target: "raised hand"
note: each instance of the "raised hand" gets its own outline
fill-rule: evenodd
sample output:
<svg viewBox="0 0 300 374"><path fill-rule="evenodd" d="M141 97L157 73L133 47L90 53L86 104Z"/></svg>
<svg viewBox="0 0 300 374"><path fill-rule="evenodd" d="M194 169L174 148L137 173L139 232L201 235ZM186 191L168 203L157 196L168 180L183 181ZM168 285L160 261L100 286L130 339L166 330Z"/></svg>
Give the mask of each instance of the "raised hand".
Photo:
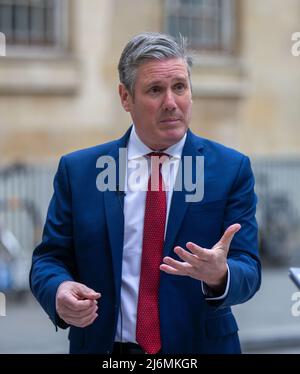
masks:
<svg viewBox="0 0 300 374"><path fill-rule="evenodd" d="M213 290L218 290L226 284L227 274L227 257L231 241L236 233L240 230L241 226L240 224L234 224L227 228L227 229L219 241L210 249L203 248L196 244L191 242L187 242L186 246L189 251L177 246L174 248L174 252L179 256L182 261L178 261L169 257L162 258L164 263L160 265L160 269L169 274L188 276L203 281Z"/></svg>

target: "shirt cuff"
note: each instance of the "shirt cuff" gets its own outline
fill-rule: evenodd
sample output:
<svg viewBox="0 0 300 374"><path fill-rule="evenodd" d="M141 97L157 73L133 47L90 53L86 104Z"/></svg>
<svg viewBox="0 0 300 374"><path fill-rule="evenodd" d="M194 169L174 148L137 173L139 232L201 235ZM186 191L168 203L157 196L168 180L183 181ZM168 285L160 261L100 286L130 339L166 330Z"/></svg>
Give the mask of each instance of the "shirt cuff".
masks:
<svg viewBox="0 0 300 374"><path fill-rule="evenodd" d="M226 264L228 273L227 274L227 282L226 287L224 293L220 296L215 297L214 298L213 293L207 285L202 281L201 282L202 291L204 295L206 300L220 300L225 299L228 293L230 282L230 270L228 264Z"/></svg>

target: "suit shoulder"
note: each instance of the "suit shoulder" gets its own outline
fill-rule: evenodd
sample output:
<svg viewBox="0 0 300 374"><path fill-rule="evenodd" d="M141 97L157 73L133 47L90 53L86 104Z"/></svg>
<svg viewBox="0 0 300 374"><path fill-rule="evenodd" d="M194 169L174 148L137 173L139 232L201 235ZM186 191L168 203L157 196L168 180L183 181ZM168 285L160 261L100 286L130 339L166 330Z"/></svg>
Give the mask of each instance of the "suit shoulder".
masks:
<svg viewBox="0 0 300 374"><path fill-rule="evenodd" d="M224 157L227 159L231 159L240 160L246 158L244 157L248 158L248 156L237 150L233 148L229 147L225 145L209 139L196 136L195 137L197 140L209 153L213 153L223 158Z"/></svg>
<svg viewBox="0 0 300 374"><path fill-rule="evenodd" d="M94 169L96 169L97 160L102 156L106 156L110 154L113 150L117 150L120 146L119 140L115 140L110 142L79 150L63 155L60 159L58 169L66 167L71 175L74 173L79 174L86 174L90 172Z"/></svg>
<svg viewBox="0 0 300 374"><path fill-rule="evenodd" d="M103 155L107 155L111 150L112 149L117 146L118 140L113 141L102 144L86 148L74 151L70 153L63 155L62 158L69 162L81 161L95 159Z"/></svg>

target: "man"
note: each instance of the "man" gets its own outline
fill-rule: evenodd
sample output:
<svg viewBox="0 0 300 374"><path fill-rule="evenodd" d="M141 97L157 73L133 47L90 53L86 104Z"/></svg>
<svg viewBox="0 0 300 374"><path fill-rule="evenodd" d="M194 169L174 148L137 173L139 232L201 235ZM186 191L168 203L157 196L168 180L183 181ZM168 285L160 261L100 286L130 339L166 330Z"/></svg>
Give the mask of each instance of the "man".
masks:
<svg viewBox="0 0 300 374"><path fill-rule="evenodd" d="M188 128L191 117L192 99L190 76L191 60L187 57L183 43L177 43L169 36L156 33L143 33L130 40L122 53L119 64L120 85L119 92L123 107L132 117L133 125L121 139L64 156L60 162L54 184L54 194L50 204L41 244L34 251L30 280L32 291L55 325L64 328L70 326L70 353L240 353L240 348L236 323L229 306L245 302L253 296L260 286L260 265L257 248L257 227L255 219L256 198L254 192L254 180L248 158L238 152L211 141L195 136ZM105 178L101 179L110 160L114 160L115 188L103 188ZM147 166L140 175L144 188L132 188L137 163L143 163ZM196 181L194 196L186 181L189 176Z"/></svg>

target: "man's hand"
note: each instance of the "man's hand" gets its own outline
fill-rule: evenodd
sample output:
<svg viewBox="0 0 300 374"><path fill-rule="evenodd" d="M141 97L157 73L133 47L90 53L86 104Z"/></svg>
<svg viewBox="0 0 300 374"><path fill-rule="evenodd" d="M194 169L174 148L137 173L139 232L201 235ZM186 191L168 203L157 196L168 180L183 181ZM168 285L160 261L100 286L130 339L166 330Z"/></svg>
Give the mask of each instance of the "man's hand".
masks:
<svg viewBox="0 0 300 374"><path fill-rule="evenodd" d="M64 281L58 288L56 295L56 310L61 319L62 319L67 323L74 326L79 327L85 327L93 323L98 316L97 309L98 311L97 301L101 296L100 294L80 283L75 282L71 281Z"/></svg>
<svg viewBox="0 0 300 374"><path fill-rule="evenodd" d="M227 256L231 242L236 232L238 232L241 228L240 224L233 224L226 230L219 242L214 245L212 249L205 249L191 242L186 243L188 251L178 246L174 248L174 252L184 261L182 262L169 257L164 257L163 260L164 264L160 265L160 269L169 274L188 276L205 282L212 290L217 292L226 285L227 273Z"/></svg>

